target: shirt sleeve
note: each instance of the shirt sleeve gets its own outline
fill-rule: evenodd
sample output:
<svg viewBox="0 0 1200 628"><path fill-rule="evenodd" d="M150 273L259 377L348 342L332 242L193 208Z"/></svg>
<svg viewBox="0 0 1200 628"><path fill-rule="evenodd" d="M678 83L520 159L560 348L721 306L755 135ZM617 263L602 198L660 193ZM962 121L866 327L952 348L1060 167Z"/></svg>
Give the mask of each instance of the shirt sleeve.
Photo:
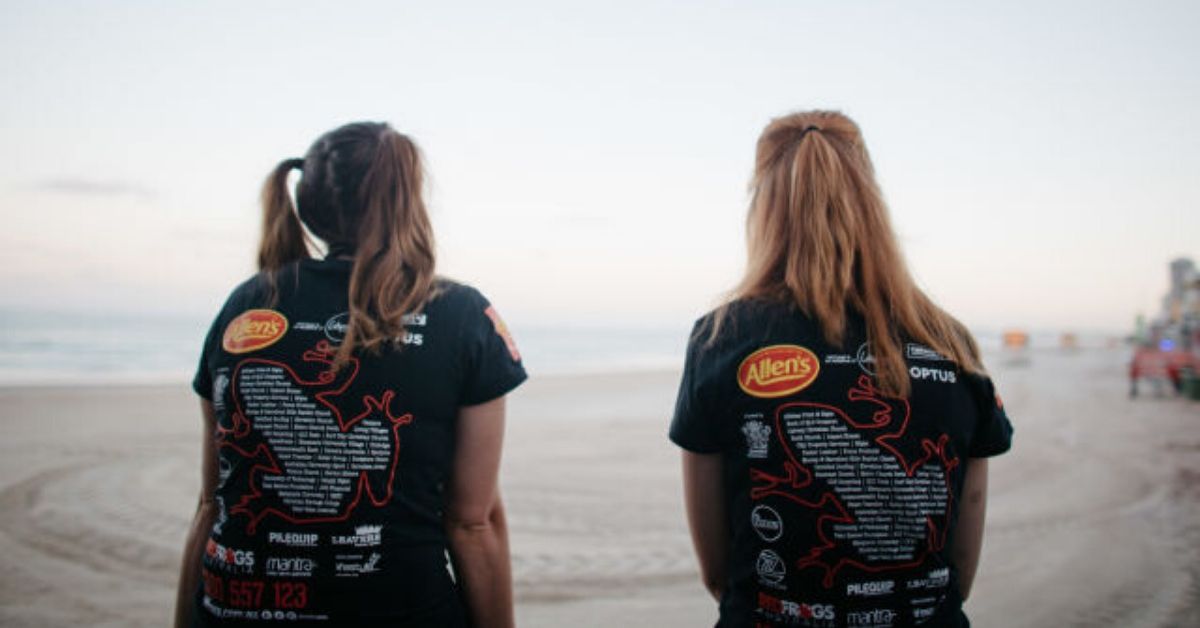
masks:
<svg viewBox="0 0 1200 628"><path fill-rule="evenodd" d="M237 287L230 293L214 318L205 338L196 372L192 382L192 388L200 396L209 401L213 401L213 381L212 377L214 359L220 350L223 337L224 323L228 322L229 318L228 313L238 311L236 308L242 305L242 296L248 286L252 285L255 277Z"/></svg>
<svg viewBox="0 0 1200 628"><path fill-rule="evenodd" d="M976 458L996 456L1009 450L1011 446L1013 427L1007 415L1000 397L995 391L993 382L988 377L972 377L978 415L973 436L968 453L970 457Z"/></svg>
<svg viewBox="0 0 1200 628"><path fill-rule="evenodd" d="M218 349L217 344L220 340L219 324L221 316L219 313L217 317L212 323L204 341L197 369L192 382L192 388L201 397L209 401L213 401L212 388L212 371L210 367L210 360L214 352Z"/></svg>
<svg viewBox="0 0 1200 628"><path fill-rule="evenodd" d="M703 365L705 350L705 341L701 322L697 322L693 329L689 343L674 414L669 430L669 436L672 442L684 449L697 453L717 453L723 450L719 439L709 387L704 385Z"/></svg>
<svg viewBox="0 0 1200 628"><path fill-rule="evenodd" d="M463 328L465 357L464 361L465 371L462 390L460 395L461 405L475 405L495 399L510 392L528 378L518 348L509 330L494 307L480 294L473 290L468 303Z"/></svg>

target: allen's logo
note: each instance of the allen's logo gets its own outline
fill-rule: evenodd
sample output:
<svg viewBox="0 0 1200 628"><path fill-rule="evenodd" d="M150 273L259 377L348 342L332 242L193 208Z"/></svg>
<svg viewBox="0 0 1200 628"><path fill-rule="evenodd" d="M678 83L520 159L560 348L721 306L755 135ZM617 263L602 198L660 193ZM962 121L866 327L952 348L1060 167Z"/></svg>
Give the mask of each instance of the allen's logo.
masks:
<svg viewBox="0 0 1200 628"><path fill-rule="evenodd" d="M222 345L225 351L236 354L251 352L273 344L283 337L288 328L288 320L277 311L262 309L253 309L244 312L231 321L224 333Z"/></svg>
<svg viewBox="0 0 1200 628"><path fill-rule="evenodd" d="M799 391L810 385L817 377L819 370L819 360L809 349L795 345L774 345L757 350L742 361L738 369L737 377L740 388L749 395L762 398L782 397Z"/></svg>

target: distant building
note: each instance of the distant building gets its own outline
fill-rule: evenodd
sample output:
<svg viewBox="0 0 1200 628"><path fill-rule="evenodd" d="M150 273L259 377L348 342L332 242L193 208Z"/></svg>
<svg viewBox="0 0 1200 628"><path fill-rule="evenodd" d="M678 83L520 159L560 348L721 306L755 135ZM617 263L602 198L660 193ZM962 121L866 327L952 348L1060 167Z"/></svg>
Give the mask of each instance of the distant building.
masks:
<svg viewBox="0 0 1200 628"><path fill-rule="evenodd" d="M1169 263L1170 282L1167 294L1163 297L1163 318L1166 323L1179 323L1188 310L1189 305L1194 308L1196 296L1194 292L1197 278L1197 270L1193 261L1189 258L1178 258Z"/></svg>
<svg viewBox="0 0 1200 628"><path fill-rule="evenodd" d="M1200 274L1193 260L1189 258L1178 258L1169 263L1170 284L1167 293L1163 298L1161 311L1155 322L1155 336L1172 341L1187 349L1200 352Z"/></svg>

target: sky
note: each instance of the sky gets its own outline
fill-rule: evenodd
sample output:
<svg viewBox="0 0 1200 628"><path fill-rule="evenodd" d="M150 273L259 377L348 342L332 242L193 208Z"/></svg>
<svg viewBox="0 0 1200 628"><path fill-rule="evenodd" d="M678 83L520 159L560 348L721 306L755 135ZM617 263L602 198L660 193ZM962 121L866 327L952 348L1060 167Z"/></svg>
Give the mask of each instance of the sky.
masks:
<svg viewBox="0 0 1200 628"><path fill-rule="evenodd" d="M350 120L384 120L413 137L424 151L441 272L481 288L515 326L669 326L685 324L714 305L739 276L744 258L744 220L755 139L770 118L798 109L839 109L861 125L913 275L933 298L972 327L1128 330L1137 312L1153 315L1166 288L1168 261L1179 256L1200 258L1200 5L1188 2L665 2L334 2L0 2L0 307L9 309L213 315L232 286L252 273L259 221L257 196L262 180L279 160L300 155L322 133Z"/></svg>

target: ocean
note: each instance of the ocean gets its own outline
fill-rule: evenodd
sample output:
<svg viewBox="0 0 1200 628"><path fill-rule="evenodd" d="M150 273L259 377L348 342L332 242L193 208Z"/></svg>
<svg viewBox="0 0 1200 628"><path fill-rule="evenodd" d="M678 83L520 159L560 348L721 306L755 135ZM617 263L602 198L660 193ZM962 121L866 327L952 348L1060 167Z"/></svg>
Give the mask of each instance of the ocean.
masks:
<svg viewBox="0 0 1200 628"><path fill-rule="evenodd" d="M211 320L198 316L27 311L0 309L0 386L142 384L189 382L196 369L203 340ZM567 375L619 371L669 369L681 367L691 321L686 321L677 328L591 328L518 325L508 321L530 375Z"/></svg>
<svg viewBox="0 0 1200 628"><path fill-rule="evenodd" d="M195 370L210 319L196 315L130 315L101 313L30 311L9 309L0 311L0 386L148 384L189 382ZM604 328L509 325L531 376L568 375L624 371L674 369L682 366L691 320L674 327ZM977 338L985 353L986 360L1002 356L999 332L977 329ZM1034 331L1029 342L1032 351L1059 350L1059 331ZM1112 334L1080 334L1077 339L1080 349L1112 346Z"/></svg>

